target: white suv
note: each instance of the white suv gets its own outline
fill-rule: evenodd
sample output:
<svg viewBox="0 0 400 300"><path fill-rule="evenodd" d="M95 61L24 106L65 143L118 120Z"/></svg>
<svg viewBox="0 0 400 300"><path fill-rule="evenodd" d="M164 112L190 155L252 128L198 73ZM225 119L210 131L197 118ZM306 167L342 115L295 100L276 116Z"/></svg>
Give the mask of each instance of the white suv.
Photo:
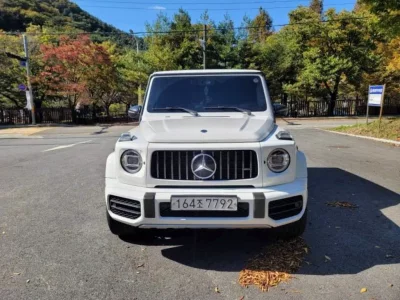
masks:
<svg viewBox="0 0 400 300"><path fill-rule="evenodd" d="M266 82L261 72L250 70L192 70L160 72L151 75L143 107L135 106L130 109L129 116L139 118L140 124L129 132L122 135L115 146L115 151L108 156L106 167L106 183L105 194L108 224L112 233L119 235L138 234L147 228L163 229L198 228L274 228L281 237L288 238L303 234L306 224L307 186L307 168L305 155L298 150L292 136L275 124L273 107L269 96Z"/></svg>

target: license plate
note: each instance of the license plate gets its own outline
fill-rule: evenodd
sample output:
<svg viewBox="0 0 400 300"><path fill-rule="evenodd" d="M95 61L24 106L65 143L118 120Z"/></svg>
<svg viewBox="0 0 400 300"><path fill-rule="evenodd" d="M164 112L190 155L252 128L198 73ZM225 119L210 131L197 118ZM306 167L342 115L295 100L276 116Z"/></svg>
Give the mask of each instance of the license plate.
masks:
<svg viewBox="0 0 400 300"><path fill-rule="evenodd" d="M179 210L196 211L237 211L238 204L238 200L236 196L171 196L171 210L175 211Z"/></svg>

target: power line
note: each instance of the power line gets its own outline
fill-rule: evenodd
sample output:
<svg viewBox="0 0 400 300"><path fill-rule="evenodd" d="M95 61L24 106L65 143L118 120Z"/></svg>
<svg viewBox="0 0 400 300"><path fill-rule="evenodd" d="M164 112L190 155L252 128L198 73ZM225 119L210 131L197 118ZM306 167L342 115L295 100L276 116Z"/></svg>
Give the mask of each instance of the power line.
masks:
<svg viewBox="0 0 400 300"><path fill-rule="evenodd" d="M177 10L184 7L174 8L169 8L161 6L147 7L127 7L119 6L121 7L113 6L103 6L89 5L85 5L84 8L96 8L113 9L136 10L155 10L159 11L170 10ZM254 7L250 8L191 8L187 10L194 11L233 11L254 10L258 10L261 8L259 7ZM286 6L284 7L261 7L263 8L268 11L268 10L281 9L294 9L298 7L297 5L296 7L290 6L291 7ZM354 4L355 3L339 3L341 4L337 4L337 6L342 6Z"/></svg>
<svg viewBox="0 0 400 300"><path fill-rule="evenodd" d="M131 35L124 32L119 33L113 32L75 32L71 33L59 32L50 32L40 33L26 32L6 31L5 34L14 35L26 34L29 35L87 35L91 34L108 35ZM278 27L298 25L314 24L321 23L327 23L343 21L350 20L356 20L369 19L372 17L352 17L348 18L340 18L328 20L313 21L297 22L282 24L273 24L272 27ZM196 33L203 32L203 29L193 29L189 30L181 30L159 31L150 31L134 32L134 35L142 35L161 34L184 33ZM257 29L264 28L264 26L243 26L241 27L236 27L229 29L223 28L211 28L207 30L211 31L224 31Z"/></svg>
<svg viewBox="0 0 400 300"><path fill-rule="evenodd" d="M73 1L78 4L78 2L85 2L108 3L128 4L132 4L155 5L230 5L259 4L282 3L297 3L302 2L307 3L311 2L308 0L285 0L281 1L277 0L269 1L257 1L235 2L198 2L194 3L182 2L167 2L169 3L151 2L122 1L104 0L75 0L77 1Z"/></svg>

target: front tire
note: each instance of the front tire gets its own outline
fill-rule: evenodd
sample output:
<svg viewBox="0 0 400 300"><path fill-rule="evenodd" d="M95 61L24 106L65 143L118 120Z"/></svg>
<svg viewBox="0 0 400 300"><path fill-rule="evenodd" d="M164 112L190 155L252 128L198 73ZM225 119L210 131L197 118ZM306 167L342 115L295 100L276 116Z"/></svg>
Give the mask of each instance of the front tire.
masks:
<svg viewBox="0 0 400 300"><path fill-rule="evenodd" d="M306 228L307 222L307 209L306 209L303 215L299 220L289 224L278 227L273 229L277 238L280 239L287 240L292 239L299 236L303 234Z"/></svg>

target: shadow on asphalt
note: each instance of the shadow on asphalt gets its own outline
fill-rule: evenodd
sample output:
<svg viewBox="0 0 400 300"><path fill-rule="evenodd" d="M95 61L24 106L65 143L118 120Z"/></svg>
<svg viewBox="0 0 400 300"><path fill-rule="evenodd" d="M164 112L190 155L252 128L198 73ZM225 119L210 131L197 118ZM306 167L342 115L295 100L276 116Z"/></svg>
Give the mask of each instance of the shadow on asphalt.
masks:
<svg viewBox="0 0 400 300"><path fill-rule="evenodd" d="M108 132L107 129L112 126L110 125L103 125L105 126L101 126L101 130L93 132L93 133L90 134L94 135L98 135L103 134Z"/></svg>
<svg viewBox="0 0 400 300"><path fill-rule="evenodd" d="M400 204L400 195L372 182L338 168L309 168L309 214L308 224L304 237L310 249L310 253L306 256L306 260L310 264L304 264L298 272L300 274L326 275L337 274L354 274L378 265L393 264L400 263L400 228L382 213L383 209ZM171 246L161 250L161 254L166 258L190 267L208 270L225 271L240 271L248 259L261 252L265 246L276 241L267 230L221 230L199 231L159 231L149 232L141 241L124 238L125 242L151 246ZM326 203L333 201L346 201L358 205L356 209L339 208L327 206ZM332 259L327 261L326 256Z"/></svg>

